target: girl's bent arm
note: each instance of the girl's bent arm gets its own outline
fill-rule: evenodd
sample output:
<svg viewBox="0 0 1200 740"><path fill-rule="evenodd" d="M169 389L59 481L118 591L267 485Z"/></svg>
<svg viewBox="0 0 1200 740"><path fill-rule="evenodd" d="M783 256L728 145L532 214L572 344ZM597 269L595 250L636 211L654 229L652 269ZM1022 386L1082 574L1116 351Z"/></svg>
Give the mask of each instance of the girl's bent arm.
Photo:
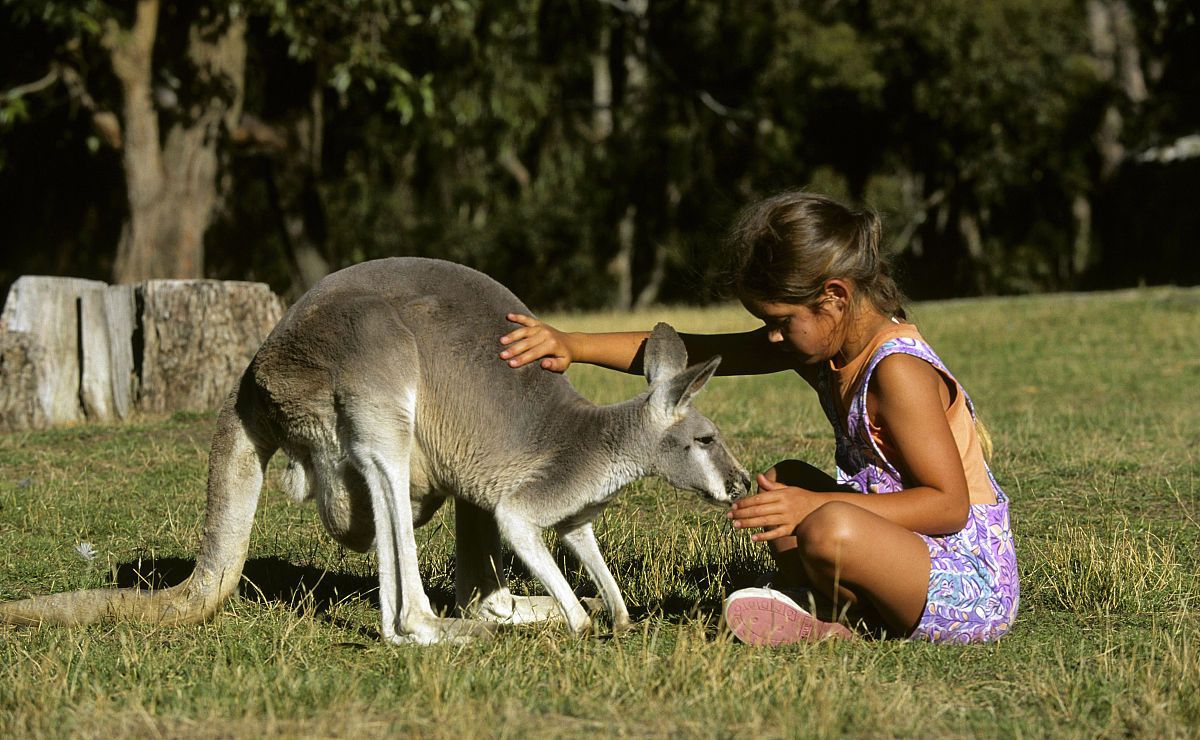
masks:
<svg viewBox="0 0 1200 740"><path fill-rule="evenodd" d="M730 514L736 528L764 528L754 540L769 540L791 535L804 518L826 502L839 501L854 504L915 532L936 536L960 531L968 519L970 498L959 450L944 415L950 401L949 389L939 373L927 362L907 355L892 355L881 362L872 378L870 391L876 400L872 419L886 430L900 458L894 460L908 486L902 491L880 495L865 495L861 493L821 492L781 485L759 477L760 493L736 502Z"/></svg>
<svg viewBox="0 0 1200 740"><path fill-rule="evenodd" d="M961 455L946 417L946 412L952 401L950 386L939 372L925 360L898 353L881 360L870 382L875 396L875 423L886 430L897 455L893 461L904 479L912 484L906 491L914 530L930 534L942 534L958 531L966 522L969 512L970 496Z"/></svg>

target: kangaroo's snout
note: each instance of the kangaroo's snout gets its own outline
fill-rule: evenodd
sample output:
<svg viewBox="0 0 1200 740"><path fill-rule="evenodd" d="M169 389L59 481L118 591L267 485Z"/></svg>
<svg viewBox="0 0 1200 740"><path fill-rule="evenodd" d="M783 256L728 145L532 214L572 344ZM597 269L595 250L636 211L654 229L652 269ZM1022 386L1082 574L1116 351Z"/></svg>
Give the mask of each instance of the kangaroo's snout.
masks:
<svg viewBox="0 0 1200 740"><path fill-rule="evenodd" d="M703 494L705 498L714 503L721 504L730 504L749 493L752 483L750 475L740 468L729 471L719 486L708 486L695 489Z"/></svg>
<svg viewBox="0 0 1200 740"><path fill-rule="evenodd" d="M740 499L750 491L752 480L748 472L744 470L733 471L735 472L726 480L726 494L731 502Z"/></svg>

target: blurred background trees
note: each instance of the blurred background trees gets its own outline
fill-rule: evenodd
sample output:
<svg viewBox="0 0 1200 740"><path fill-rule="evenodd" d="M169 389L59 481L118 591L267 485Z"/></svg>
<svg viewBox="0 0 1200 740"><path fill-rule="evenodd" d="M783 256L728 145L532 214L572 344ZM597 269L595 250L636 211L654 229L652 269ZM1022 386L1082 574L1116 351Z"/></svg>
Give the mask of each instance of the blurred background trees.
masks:
<svg viewBox="0 0 1200 740"><path fill-rule="evenodd" d="M262 280L293 298L330 270L365 259L402 254L437 256L470 264L505 282L535 307L618 307L703 299L722 233L737 207L779 189L805 187L880 209L910 294L927 297L1200 281L1200 22L1193 4L1179 0L850 0L737 2L666 0L260 0L166 3L159 0L0 0L0 289L22 274L61 274L128 282L157 276Z"/></svg>

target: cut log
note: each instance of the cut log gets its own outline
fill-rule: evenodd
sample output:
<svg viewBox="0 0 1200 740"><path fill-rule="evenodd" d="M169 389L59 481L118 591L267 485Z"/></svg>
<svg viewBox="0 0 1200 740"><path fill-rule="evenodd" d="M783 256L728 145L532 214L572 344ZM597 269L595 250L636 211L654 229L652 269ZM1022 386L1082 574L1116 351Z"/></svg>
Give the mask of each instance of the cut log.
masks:
<svg viewBox="0 0 1200 740"><path fill-rule="evenodd" d="M37 368L42 365L39 349L34 347L32 336L26 332L5 331L0 327L0 430L20 430L47 427L45 412L39 402Z"/></svg>
<svg viewBox="0 0 1200 740"><path fill-rule="evenodd" d="M88 420L123 420L129 415L136 386L136 378L134 374L132 338L135 330L135 290L133 285L108 286L104 291L89 292L81 296L79 309L81 333L80 339L82 370L79 388L79 401Z"/></svg>
<svg viewBox="0 0 1200 740"><path fill-rule="evenodd" d="M107 286L103 282L79 279L36 276L22 276L12 285L0 318L0 325L6 335L24 335L10 338L4 343L23 346L23 350L13 350L11 357L6 353L3 383L8 386L10 377L22 382L31 377L36 386L33 400L37 408L29 406L29 399L17 402L18 409L3 411L6 420L11 414L25 418L12 418L13 428L23 429L81 421L84 417L80 402L80 340L78 302L84 294L102 295ZM27 363L29 367L16 367L16 363Z"/></svg>
<svg viewBox="0 0 1200 740"><path fill-rule="evenodd" d="M152 280L138 286L142 301L141 322L143 345L140 384L137 407L140 412L206 411L218 408L227 396L263 340L283 315L283 301L262 283L206 280Z"/></svg>

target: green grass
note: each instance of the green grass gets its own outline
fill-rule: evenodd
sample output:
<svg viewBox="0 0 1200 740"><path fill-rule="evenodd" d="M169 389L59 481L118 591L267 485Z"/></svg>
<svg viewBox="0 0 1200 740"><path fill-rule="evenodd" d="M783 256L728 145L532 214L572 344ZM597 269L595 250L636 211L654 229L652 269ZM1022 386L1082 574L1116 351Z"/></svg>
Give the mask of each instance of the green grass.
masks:
<svg viewBox="0 0 1200 740"><path fill-rule="evenodd" d="M243 592L204 626L167 628L130 624L35 630L0 627L0 735L357 736L367 734L565 736L588 732L623 735L893 736L897 735L1194 736L1200 733L1200 338L1200 290L1160 289L1117 293L918 304L913 311L924 332L973 396L994 437L996 474L1009 493L1023 579L1022 608L1012 634L995 644L957 647L891 641L754 649L732 642L715 629L720 598L767 566L765 553L728 529L719 511L651 479L631 486L596 524L602 545L640 623L628 636L575 639L552 629L517 629L492 642L427 648L390 646L378 640L373 557L341 551L324 536L312 508L291 505L279 489L275 464L256 524ZM0 436L0 598L136 581L154 566L172 578L187 573L200 532L210 416L183 415L134 423ZM752 469L794 456L831 468L832 440L816 401L797 378L783 375L715 380L698 400ZM652 316L559 316L563 328L643 328L664 317L683 330L712 331L753 326L737 308L663 311ZM452 527L445 511L419 533L426 586L440 604L452 599ZM570 371L576 386L598 402L618 401L638 391L640 380L583 366ZM78 542L92 542L99 556L89 564L73 551ZM576 565L563 560L580 593L592 593ZM518 572L517 589L535 587Z"/></svg>

